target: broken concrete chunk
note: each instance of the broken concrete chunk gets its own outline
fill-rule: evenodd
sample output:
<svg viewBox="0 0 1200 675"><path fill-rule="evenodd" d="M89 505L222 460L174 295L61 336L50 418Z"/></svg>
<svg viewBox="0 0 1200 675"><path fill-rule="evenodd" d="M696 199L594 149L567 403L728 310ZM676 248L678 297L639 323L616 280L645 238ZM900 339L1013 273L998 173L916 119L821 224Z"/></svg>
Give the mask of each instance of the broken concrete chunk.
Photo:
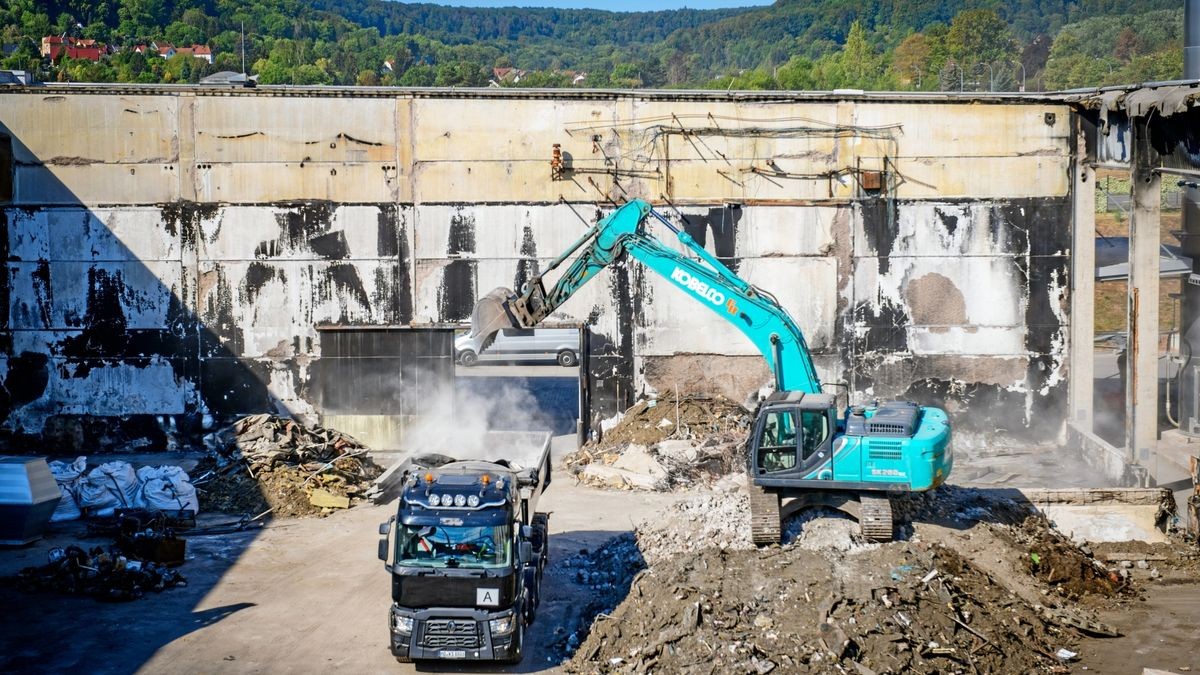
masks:
<svg viewBox="0 0 1200 675"><path fill-rule="evenodd" d="M630 445L611 466L658 480L665 480L668 475L667 470L653 457L645 446L637 445Z"/></svg>
<svg viewBox="0 0 1200 675"><path fill-rule="evenodd" d="M692 442L687 440L664 440L657 444L655 448L660 456L682 462L695 462L698 456L698 450Z"/></svg>
<svg viewBox="0 0 1200 675"><path fill-rule="evenodd" d="M342 509L349 508L350 504L350 498L336 495L326 490L318 488L314 490L309 496L309 500L312 505L321 508L338 508Z"/></svg>
<svg viewBox="0 0 1200 675"><path fill-rule="evenodd" d="M652 491L663 489L665 482L665 476L657 477L620 468L596 463L587 464L580 474L582 480L596 486L620 489L639 489Z"/></svg>

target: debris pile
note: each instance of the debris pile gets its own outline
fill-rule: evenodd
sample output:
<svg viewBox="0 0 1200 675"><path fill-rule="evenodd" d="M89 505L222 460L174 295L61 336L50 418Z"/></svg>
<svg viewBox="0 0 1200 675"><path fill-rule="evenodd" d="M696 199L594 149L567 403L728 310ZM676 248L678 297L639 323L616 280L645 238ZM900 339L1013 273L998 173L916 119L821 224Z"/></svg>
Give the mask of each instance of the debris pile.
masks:
<svg viewBox="0 0 1200 675"><path fill-rule="evenodd" d="M583 636L575 650L570 639L563 646L572 657L566 665L573 672L987 672L1063 672L1067 663L1078 660L1082 637L1115 637L1119 632L1097 620L1098 614L1126 606L1141 597L1140 585L1160 578L1156 565L1169 572L1190 570L1197 564L1174 545L1129 543L1090 546L1078 544L1060 533L1017 492L950 487L897 500L897 508L916 523L900 529L901 541L885 544L864 541L854 521L832 511L806 510L784 524L784 545L759 549L750 544L748 499L740 488L684 499L636 532L636 543L649 568L629 571L625 580L601 575L602 583L623 598L613 611L601 610L594 620L568 633ZM595 577L578 572L575 583L589 584Z"/></svg>
<svg viewBox="0 0 1200 675"><path fill-rule="evenodd" d="M752 417L742 408L721 397L690 396L641 401L626 412L615 426L603 433L600 439L567 456L565 462L568 469L582 481L596 487L661 491L711 484L732 473L742 469L744 440Z"/></svg>
<svg viewBox="0 0 1200 675"><path fill-rule="evenodd" d="M598 621L603 621L625 598L631 585L646 568L646 563L633 536L628 533L610 539L593 552L583 548L577 555L566 558L555 566L566 574L566 582L591 591L571 627L557 627L551 650L564 660L574 653L587 635L587 627Z"/></svg>
<svg viewBox="0 0 1200 675"><path fill-rule="evenodd" d="M188 528L194 525L194 512L184 510L175 512L188 514L183 520L163 512L133 509L91 522L88 527L90 534L114 537L115 545L86 549L81 546L55 547L48 552L48 562L41 566L24 568L17 575L4 579L7 584L29 591L50 591L70 595L85 595L108 601L127 601L140 598L148 591L160 592L165 589L186 585L186 579L172 568L184 563L186 542L177 536L174 523Z"/></svg>
<svg viewBox="0 0 1200 675"><path fill-rule="evenodd" d="M627 444L653 445L667 439L706 439L729 436L740 442L753 418L743 407L720 396L715 397L686 395L679 397L670 394L660 398L642 400L624 412L617 424L604 432L595 445L604 450Z"/></svg>
<svg viewBox="0 0 1200 675"><path fill-rule="evenodd" d="M1075 646L1079 628L1052 618L1015 595L948 547L900 542L832 561L818 552L792 547L747 551L708 550L695 556L677 556L634 578L626 600L605 620L597 621L567 667L574 672L781 672L815 669L848 672L1026 672L1060 666L1059 650Z"/></svg>
<svg viewBox="0 0 1200 675"><path fill-rule="evenodd" d="M363 499L372 482L383 470L367 456L367 448L348 435L318 426L307 427L291 419L261 414L245 417L224 429L205 436L204 443L214 457L200 465L195 483L200 493L204 508L224 512L263 514L268 511L277 516L299 516L330 513L333 509L347 508Z"/></svg>
<svg viewBox="0 0 1200 675"><path fill-rule="evenodd" d="M140 598L147 592L160 592L166 589L187 585L186 579L177 571L165 565L131 558L118 546L94 547L86 551L77 545L64 548L54 548L49 551L47 564L23 569L16 576L5 579L6 583L28 591L46 591L72 595L84 595L107 601L128 601Z"/></svg>

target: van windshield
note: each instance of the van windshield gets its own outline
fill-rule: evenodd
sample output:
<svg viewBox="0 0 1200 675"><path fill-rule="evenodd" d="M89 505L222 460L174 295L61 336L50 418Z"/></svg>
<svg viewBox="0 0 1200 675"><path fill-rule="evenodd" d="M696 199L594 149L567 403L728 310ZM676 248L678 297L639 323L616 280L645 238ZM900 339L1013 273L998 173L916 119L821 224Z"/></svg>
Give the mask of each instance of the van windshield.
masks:
<svg viewBox="0 0 1200 675"><path fill-rule="evenodd" d="M512 552L511 529L508 525L480 527L462 526L403 526L398 533L396 561L398 565L425 567L501 568L509 566Z"/></svg>

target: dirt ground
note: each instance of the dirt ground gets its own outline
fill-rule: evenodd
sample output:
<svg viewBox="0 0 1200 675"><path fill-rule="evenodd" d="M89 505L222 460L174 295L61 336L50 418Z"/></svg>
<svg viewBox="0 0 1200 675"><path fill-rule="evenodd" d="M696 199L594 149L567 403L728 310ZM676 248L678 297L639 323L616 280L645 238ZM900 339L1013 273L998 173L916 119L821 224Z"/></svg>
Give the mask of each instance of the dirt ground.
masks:
<svg viewBox="0 0 1200 675"><path fill-rule="evenodd" d="M529 633L530 651L515 672L607 671L700 672L1139 672L1143 666L1179 672L1200 669L1194 641L1200 620L1200 559L1175 546L1119 543L1080 548L1046 527L1004 488L948 486L932 499L907 500L902 509L913 525L900 529L901 541L880 546L857 539L855 523L828 514L790 522L786 545L759 550L749 545L739 489L663 493L598 490L575 482L566 472L558 472L541 505L552 513L551 558L538 619ZM188 538L187 585L123 604L31 593L0 583L0 672L408 672L451 668L436 664L401 666L387 652L388 578L376 556L376 527L394 507L362 505L321 518L272 519L261 531ZM25 548L0 551L0 577L43 562L50 547L80 540L82 525L56 525L47 539ZM1121 637L1097 637L1075 626L1106 626ZM457 671L498 672L506 669L457 663ZM1054 656L1060 648L1078 653L1070 662ZM228 519L210 514L204 525ZM1008 476L999 463L991 475Z"/></svg>

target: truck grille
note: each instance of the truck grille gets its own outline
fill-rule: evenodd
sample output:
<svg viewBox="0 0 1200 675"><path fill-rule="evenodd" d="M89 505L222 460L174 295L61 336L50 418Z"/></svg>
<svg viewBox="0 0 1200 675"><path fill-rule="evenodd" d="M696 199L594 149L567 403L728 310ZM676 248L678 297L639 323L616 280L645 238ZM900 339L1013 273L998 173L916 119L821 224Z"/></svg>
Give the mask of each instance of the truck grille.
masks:
<svg viewBox="0 0 1200 675"><path fill-rule="evenodd" d="M431 648L477 648L481 645L477 622L467 619L432 619L425 622L423 646Z"/></svg>

